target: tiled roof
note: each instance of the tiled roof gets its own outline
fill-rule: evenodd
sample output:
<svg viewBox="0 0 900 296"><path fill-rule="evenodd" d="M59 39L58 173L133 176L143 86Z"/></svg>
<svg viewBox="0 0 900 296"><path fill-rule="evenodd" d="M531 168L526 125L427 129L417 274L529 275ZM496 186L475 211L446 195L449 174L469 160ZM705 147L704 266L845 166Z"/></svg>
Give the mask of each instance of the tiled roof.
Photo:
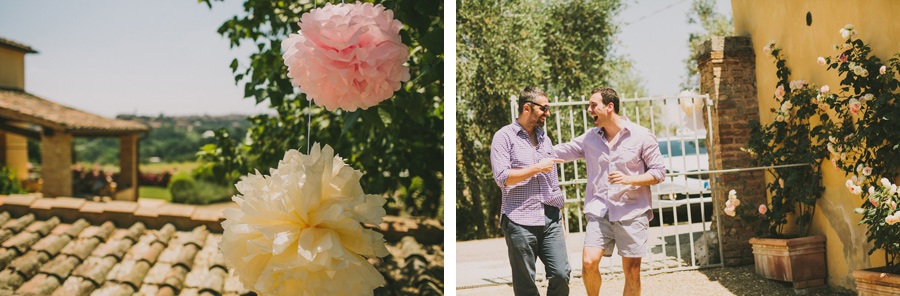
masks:
<svg viewBox="0 0 900 296"><path fill-rule="evenodd" d="M252 295L227 268L216 245L221 238L221 206L213 214L207 207L178 205L178 210L168 209L171 204L122 202L97 203L73 198L38 198L34 196L0 196L0 295L212 295ZM443 228L438 221L388 217L379 228L388 240L389 257L369 259L385 277L387 286L376 289L376 295L443 295L443 246L438 237L442 237ZM205 218L195 215L209 210ZM149 208L157 208L151 214Z"/></svg>
<svg viewBox="0 0 900 296"><path fill-rule="evenodd" d="M17 50L22 51L26 53L36 53L38 52L30 47L31 46L26 45L10 40L2 38L0 38L0 46L1 46Z"/></svg>
<svg viewBox="0 0 900 296"><path fill-rule="evenodd" d="M149 131L148 127L140 123L124 120L107 118L58 104L22 91L0 89L0 117L27 122L55 129L64 130L78 136L114 136Z"/></svg>

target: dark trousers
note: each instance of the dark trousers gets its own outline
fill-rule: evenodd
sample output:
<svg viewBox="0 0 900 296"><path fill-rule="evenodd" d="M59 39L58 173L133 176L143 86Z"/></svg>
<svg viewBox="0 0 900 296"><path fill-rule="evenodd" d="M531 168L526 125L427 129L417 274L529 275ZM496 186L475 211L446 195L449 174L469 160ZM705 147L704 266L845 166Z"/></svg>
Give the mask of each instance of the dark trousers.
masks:
<svg viewBox="0 0 900 296"><path fill-rule="evenodd" d="M519 296L526 295L539 295L535 280L535 266L536 258L540 258L546 267L545 271L549 282L547 296L566 295L570 294L568 285L571 269L568 263L565 241L565 235L560 218L561 214L559 209L552 206L544 205L545 226L528 226L520 225L510 220L505 214L502 218L501 225L508 248L508 253L513 276L513 286L515 295Z"/></svg>

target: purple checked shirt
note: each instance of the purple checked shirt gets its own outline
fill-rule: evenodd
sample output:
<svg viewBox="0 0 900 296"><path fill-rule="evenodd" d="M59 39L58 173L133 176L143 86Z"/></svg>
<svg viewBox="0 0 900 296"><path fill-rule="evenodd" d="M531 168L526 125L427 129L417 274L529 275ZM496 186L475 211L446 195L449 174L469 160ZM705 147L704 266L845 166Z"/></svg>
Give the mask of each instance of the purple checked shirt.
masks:
<svg viewBox="0 0 900 296"><path fill-rule="evenodd" d="M545 221L543 204L561 208L564 204L564 199L559 186L556 165L551 172L540 172L516 184L505 185L511 170L524 168L537 163L544 158L556 158L551 141L541 128L535 128L538 143L537 147L533 146L526 131L517 121L502 128L494 134L491 147L491 160L493 176L502 191L501 213L517 224L531 226L545 226Z"/></svg>
<svg viewBox="0 0 900 296"><path fill-rule="evenodd" d="M617 145L610 148L603 129L594 127L570 142L560 144L554 147L557 157L567 161L585 158L587 170L587 186L584 213L594 217L604 217L607 213L610 221L632 220L649 211L649 219L653 218L651 207L651 192L649 186L634 186L609 183L608 177L612 169L630 176L642 174L648 172L661 183L665 178L665 169L663 159L659 149L656 137L647 129L627 120L620 133Z"/></svg>

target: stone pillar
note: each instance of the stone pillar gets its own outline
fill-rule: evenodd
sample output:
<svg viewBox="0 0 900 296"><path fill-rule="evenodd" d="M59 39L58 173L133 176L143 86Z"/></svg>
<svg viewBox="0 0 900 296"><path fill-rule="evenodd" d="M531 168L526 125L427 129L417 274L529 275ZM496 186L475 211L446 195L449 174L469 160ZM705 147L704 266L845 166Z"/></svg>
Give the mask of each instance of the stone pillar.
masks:
<svg viewBox="0 0 900 296"><path fill-rule="evenodd" d="M11 169L15 171L16 177L20 180L25 180L28 175L28 170L27 166L28 162L27 138L24 136L9 132L5 132L5 155L4 164ZM25 123L19 122L14 123L10 122L9 125L25 129L27 126Z"/></svg>
<svg viewBox="0 0 900 296"><path fill-rule="evenodd" d="M41 133L43 193L46 197L72 196L73 192L72 173L71 167L72 163L72 154L73 136L63 131L49 129L45 127Z"/></svg>
<svg viewBox="0 0 900 296"><path fill-rule="evenodd" d="M708 93L715 104L710 115L713 127L707 126L713 148L711 152L716 160L710 159L710 167L718 169L750 168L750 153L739 150L747 144L750 137L749 120L759 121L759 113L755 71L755 57L750 37L713 37L701 46L698 61L701 93ZM717 196L717 207L722 227L720 240L724 251L725 264L729 266L753 264L752 248L748 240L754 235L756 227L751 226L742 226L738 218L725 215L723 211L728 192L733 189L737 191L742 203L759 204L766 200L764 171L757 170L748 172L721 174L715 176ZM713 229L717 228L716 220L712 224Z"/></svg>
<svg viewBox="0 0 900 296"><path fill-rule="evenodd" d="M120 137L120 173L117 182L117 192L114 197L118 200L136 201L139 194L139 184L138 180L139 174L139 163L138 159L139 145L139 134L133 134Z"/></svg>

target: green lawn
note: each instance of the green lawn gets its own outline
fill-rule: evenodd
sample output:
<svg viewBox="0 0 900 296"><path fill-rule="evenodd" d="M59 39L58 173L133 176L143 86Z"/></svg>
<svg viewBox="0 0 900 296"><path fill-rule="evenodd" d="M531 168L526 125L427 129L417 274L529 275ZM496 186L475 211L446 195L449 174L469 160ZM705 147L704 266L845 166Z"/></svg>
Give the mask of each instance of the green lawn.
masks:
<svg viewBox="0 0 900 296"><path fill-rule="evenodd" d="M150 172L155 173L164 171L168 169L172 169L176 170L180 172L189 172L189 173L199 166L201 164L195 161L193 162L167 163L159 163L141 164L139 169L143 172Z"/></svg>
<svg viewBox="0 0 900 296"><path fill-rule="evenodd" d="M191 172L201 164L195 161L193 162L162 163L140 164L139 169L145 173L158 173L167 170L173 170L181 172ZM119 172L119 166L110 164L99 165L101 169L108 172ZM90 163L80 162L79 164L85 169L93 169L94 164Z"/></svg>
<svg viewBox="0 0 900 296"><path fill-rule="evenodd" d="M163 187L151 186L139 186L139 196L142 198L160 199L165 200L171 202L172 197L170 193L167 189Z"/></svg>

